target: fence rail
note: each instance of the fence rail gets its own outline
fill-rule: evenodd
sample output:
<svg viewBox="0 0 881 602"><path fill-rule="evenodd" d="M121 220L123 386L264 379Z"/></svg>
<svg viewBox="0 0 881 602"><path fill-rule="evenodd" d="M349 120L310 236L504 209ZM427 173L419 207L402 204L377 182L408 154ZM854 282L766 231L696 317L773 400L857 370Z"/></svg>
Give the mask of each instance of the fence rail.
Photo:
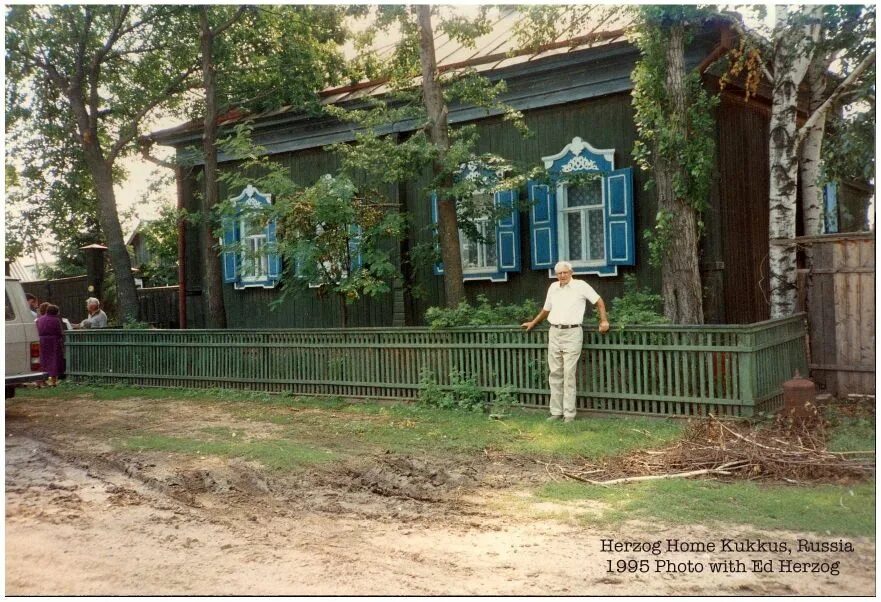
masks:
<svg viewBox="0 0 881 602"><path fill-rule="evenodd" d="M548 331L539 329L528 334L511 326L433 330L426 328L383 328L306 330L106 330L72 332L68 338L68 373L72 379L152 386L185 387L221 387L363 398L414 399L428 374L442 387L450 387L457 376L473 379L490 400L494 392L506 387L523 406L542 407L548 404L546 351ZM750 325L700 326L665 326L614 328L605 335L585 329L584 348L578 367L577 404L582 411L687 416L697 415L742 416L777 409L782 403L782 384L797 369L806 374L804 315Z"/></svg>

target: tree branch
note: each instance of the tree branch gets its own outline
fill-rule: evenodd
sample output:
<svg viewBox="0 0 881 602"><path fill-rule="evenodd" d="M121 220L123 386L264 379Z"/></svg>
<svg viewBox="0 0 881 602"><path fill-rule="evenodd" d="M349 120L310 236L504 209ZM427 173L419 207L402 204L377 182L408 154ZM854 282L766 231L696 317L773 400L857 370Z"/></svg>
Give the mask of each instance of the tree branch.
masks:
<svg viewBox="0 0 881 602"><path fill-rule="evenodd" d="M800 146L807 133L816 123L845 92L869 66L873 65L876 57L876 51L873 50L868 56L863 59L845 79L838 86L830 95L823 104L814 111L798 131L796 138L796 146Z"/></svg>
<svg viewBox="0 0 881 602"><path fill-rule="evenodd" d="M108 161L113 162L125 146L131 142L137 135L138 126L145 116L154 109L171 94L177 91L186 80L189 77L199 68L195 65L192 65L185 71L176 77L161 91L157 94L138 111L129 121L127 125L129 130L129 133L122 133L127 128L120 128L120 137L112 146L108 155Z"/></svg>
<svg viewBox="0 0 881 602"><path fill-rule="evenodd" d="M158 158L150 154L150 150L156 141L146 136L138 137L138 145L141 156L147 161L162 167L170 169L176 169L179 165L174 162Z"/></svg>
<svg viewBox="0 0 881 602"><path fill-rule="evenodd" d="M248 6L239 6L239 7L235 14L232 16L225 22L213 30L210 30L210 34L212 38L218 36L227 29L240 19L243 14L248 10Z"/></svg>

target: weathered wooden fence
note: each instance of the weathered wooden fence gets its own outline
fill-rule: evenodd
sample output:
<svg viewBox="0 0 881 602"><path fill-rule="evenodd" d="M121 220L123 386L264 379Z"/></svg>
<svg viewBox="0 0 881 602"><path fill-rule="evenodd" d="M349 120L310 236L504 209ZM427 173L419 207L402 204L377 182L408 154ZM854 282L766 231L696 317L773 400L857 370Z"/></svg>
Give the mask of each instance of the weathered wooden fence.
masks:
<svg viewBox="0 0 881 602"><path fill-rule="evenodd" d="M73 380L175 387L219 387L364 398L415 400L425 375L430 375L442 387L449 387L457 376L472 378L491 400L493 393L507 387L522 405L540 407L548 404L546 353L548 330L526 333L510 326L435 330L424 328L392 328L313 330L106 330L73 332L68 338L68 374ZM578 369L578 406L583 410L619 413L687 416L713 414L719 416L747 416L776 409L782 404L781 384L797 370L806 373L804 315L750 325L634 327L614 329L605 335L586 329L584 349Z"/></svg>
<svg viewBox="0 0 881 602"><path fill-rule="evenodd" d="M875 244L873 232L798 238L799 244L810 247L814 262L807 278L806 303L808 315L811 361L811 375L820 386L835 396L842 397L848 394L875 394Z"/></svg>

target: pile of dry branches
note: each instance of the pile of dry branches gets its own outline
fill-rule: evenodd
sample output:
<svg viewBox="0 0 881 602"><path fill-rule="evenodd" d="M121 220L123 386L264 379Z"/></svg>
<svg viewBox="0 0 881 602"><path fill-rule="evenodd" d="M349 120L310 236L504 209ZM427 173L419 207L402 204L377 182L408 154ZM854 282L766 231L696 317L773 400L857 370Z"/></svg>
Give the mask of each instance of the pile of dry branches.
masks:
<svg viewBox="0 0 881 602"><path fill-rule="evenodd" d="M759 479L792 482L855 480L873 474L875 467L874 451L832 452L826 449L827 424L823 419L791 420L780 418L771 425L724 422L712 418L690 422L683 436L676 444L662 450L643 450L578 467L557 467L561 476L595 484L607 485L639 481L711 475L729 479Z"/></svg>

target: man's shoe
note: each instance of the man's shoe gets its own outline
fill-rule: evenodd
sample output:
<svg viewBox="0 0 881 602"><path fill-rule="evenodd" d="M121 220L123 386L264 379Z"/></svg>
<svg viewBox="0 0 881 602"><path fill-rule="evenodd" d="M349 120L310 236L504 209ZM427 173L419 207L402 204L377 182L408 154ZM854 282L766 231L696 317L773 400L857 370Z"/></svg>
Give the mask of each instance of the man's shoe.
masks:
<svg viewBox="0 0 881 602"><path fill-rule="evenodd" d="M545 419L549 422L561 420L564 417L560 415L552 415Z"/></svg>
<svg viewBox="0 0 881 602"><path fill-rule="evenodd" d="M571 417L565 417L564 422L566 423L570 423L575 421L575 417L573 416Z"/></svg>

